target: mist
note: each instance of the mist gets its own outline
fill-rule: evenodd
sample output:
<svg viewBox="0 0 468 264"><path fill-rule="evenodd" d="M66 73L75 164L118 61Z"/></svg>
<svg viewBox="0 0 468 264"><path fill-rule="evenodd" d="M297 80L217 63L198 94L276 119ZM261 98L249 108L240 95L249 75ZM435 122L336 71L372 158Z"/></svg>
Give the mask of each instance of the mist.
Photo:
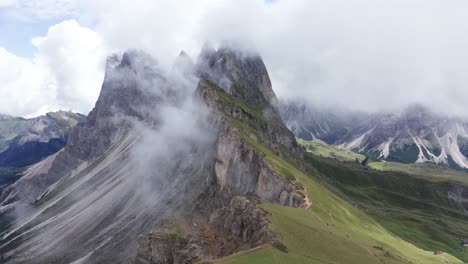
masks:
<svg viewBox="0 0 468 264"><path fill-rule="evenodd" d="M413 103L424 104L437 111L453 114L468 114L465 102L468 97L466 66L468 59L468 44L466 12L468 5L467 1L401 1L367 0L345 1L341 0L323 1L220 1L215 4L202 3L190 4L186 2L180 5L194 10L190 15L183 9L176 9L179 5L162 2L139 6L156 12L156 16L164 12L175 15L176 19L149 21L139 7L133 9L135 16L130 15L130 26L125 26L117 37L111 29L109 17L101 20L98 14L97 29L107 38L124 45L139 45L159 54L176 54L177 49L186 48L192 56L196 56L198 49L207 41L216 46L225 41L234 43L241 48L254 50L262 55L271 76L274 90L280 99L303 97L315 105L336 106L362 111L397 111ZM123 3L106 10L110 17L117 16L127 5ZM131 43L117 39L132 34ZM111 28L120 28L119 23Z"/></svg>
<svg viewBox="0 0 468 264"><path fill-rule="evenodd" d="M86 1L62 0L67 4L40 12L46 4L36 4L37 14L49 13L55 19L74 19L81 26L97 33L99 40L92 43L100 53L94 52L89 58L133 48L144 50L158 58L162 68L169 69L174 58L182 49L195 58L203 45L208 42L216 47L225 42L234 43L238 48L260 53L269 71L274 90L280 99L302 98L317 106L344 107L359 111L399 111L409 104L416 103L426 105L437 112L460 115L468 115L465 102L468 97L466 66L468 59L468 20L466 16L468 2L461 0L446 1L436 0L391 1L379 0L332 0L328 1L310 0L276 0L272 1L256 0L146 1L142 0L124 1ZM60 107L68 107L85 113L90 110L90 103L97 99L97 86L92 92L87 84L90 99L85 103L71 101L59 95ZM65 91L76 73L71 70L65 74L51 68L51 76L59 75L60 85L56 87L58 95L69 94L81 87L71 86L71 91ZM52 92L48 97L31 105L38 109L51 109L58 106ZM23 17L32 11L18 4L10 13ZM80 56L80 68L86 67L87 52ZM37 113L28 108L15 110L19 113ZM55 55L39 53L39 58ZM83 43L88 42L87 38L80 38ZM69 36L73 36L73 31L68 31ZM61 43L52 43L59 48ZM96 77L103 73L96 72Z"/></svg>
<svg viewBox="0 0 468 264"><path fill-rule="evenodd" d="M50 185L39 197L33 193L29 198L39 203L47 199L43 206L28 206L28 199L5 205L3 214L9 214L14 220L11 229L3 235L3 242L7 244L23 238L27 240L21 246L26 255L39 259L49 255L73 255L73 259L86 263L95 251L114 256L127 256L136 252L137 236L154 229L167 214L188 213L196 206L195 201L208 187L211 179L214 163L214 151L217 128L210 120L210 113L195 93L198 81L189 65L179 60L169 72L161 69L157 60L143 52L132 50L121 56L115 55L108 64L100 98L96 104L95 115L88 124L91 128L84 128L87 140L80 142L80 147L73 144L56 155L65 155L71 164L60 169L60 180ZM14 197L16 185L28 185L28 177L38 177L33 170L9 189ZM120 236L123 250L115 252L115 244L109 245L107 237ZM93 151L83 150L84 160L70 158L70 153L88 148ZM56 158L52 157L39 164L44 170L48 170ZM28 236L21 238L15 233L19 230L27 230ZM94 156L89 153L100 153L99 149L105 152ZM27 192L20 194L27 196Z"/></svg>

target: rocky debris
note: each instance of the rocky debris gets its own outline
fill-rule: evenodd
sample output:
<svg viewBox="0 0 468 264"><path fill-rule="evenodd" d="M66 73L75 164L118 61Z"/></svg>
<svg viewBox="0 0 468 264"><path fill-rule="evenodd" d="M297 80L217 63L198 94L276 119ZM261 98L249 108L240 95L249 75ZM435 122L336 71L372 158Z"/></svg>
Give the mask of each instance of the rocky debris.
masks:
<svg viewBox="0 0 468 264"><path fill-rule="evenodd" d="M257 199L240 196L235 196L231 200L228 206L216 210L206 219L204 223L198 223L192 222L190 230L183 232L179 229L173 229L167 228L163 231L156 231L150 234L140 236L138 241L139 245L135 263L139 264L192 263L198 261L204 261L229 255L239 251L245 250L271 243L274 243L284 251L287 251L286 246L276 239L268 227L269 223L268 218L269 213L261 208Z"/></svg>
<svg viewBox="0 0 468 264"><path fill-rule="evenodd" d="M50 186L62 178L66 172L71 171L78 164L82 162L82 161L61 150L57 153L50 156L41 162L30 167L22 178L12 185L4 189L0 194L0 206L4 206L21 200L23 202L32 202Z"/></svg>

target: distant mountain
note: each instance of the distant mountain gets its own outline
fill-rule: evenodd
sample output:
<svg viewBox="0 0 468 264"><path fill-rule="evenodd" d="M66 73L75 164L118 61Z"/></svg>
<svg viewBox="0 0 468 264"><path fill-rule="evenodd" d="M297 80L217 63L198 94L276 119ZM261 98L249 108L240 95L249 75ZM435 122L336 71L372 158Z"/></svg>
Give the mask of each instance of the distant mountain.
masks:
<svg viewBox="0 0 468 264"><path fill-rule="evenodd" d="M0 188L17 180L22 174L26 167L38 162L62 149L65 146L70 129L83 123L86 118L84 115L65 111L59 111L57 112L51 112L39 117L26 119L19 117L14 117L0 114Z"/></svg>
<svg viewBox="0 0 468 264"><path fill-rule="evenodd" d="M50 112L45 115L34 118L26 119L19 117L13 117L5 115L0 115L0 167L23 167L33 164L63 148L66 143L69 130L83 122L87 118L83 115L71 112L61 111L57 112Z"/></svg>
<svg viewBox="0 0 468 264"><path fill-rule="evenodd" d="M284 122L293 132L296 136L305 140L320 139L328 143L361 153L365 154L376 160L382 160L406 163L420 163L429 162L461 169L468 169L468 121L435 113L420 105L409 106L400 113L378 113L372 114L340 111L332 109L322 109L298 102L286 102L281 105L281 112Z"/></svg>

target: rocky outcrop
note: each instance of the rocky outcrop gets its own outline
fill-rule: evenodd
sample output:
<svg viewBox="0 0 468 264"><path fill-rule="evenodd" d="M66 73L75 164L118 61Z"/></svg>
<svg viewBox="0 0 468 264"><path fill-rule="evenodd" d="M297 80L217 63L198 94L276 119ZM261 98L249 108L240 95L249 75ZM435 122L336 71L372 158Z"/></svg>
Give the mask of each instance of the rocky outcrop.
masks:
<svg viewBox="0 0 468 264"><path fill-rule="evenodd" d="M261 208L258 199L237 196L232 198L228 206L219 209L212 213L209 217L202 220L188 220L188 230L183 230L179 227L173 225L161 228L152 233L140 236L138 251L135 263L140 264L174 264L191 263L202 260L208 260L232 254L236 252L256 247L274 242L274 235L268 228L269 223L268 218L269 213Z"/></svg>
<svg viewBox="0 0 468 264"><path fill-rule="evenodd" d="M211 109L217 112L219 116L223 117L228 116L251 128L258 133L257 140L261 140L262 143L268 146L281 155L281 145L293 152L300 155L301 151L299 146L296 141L294 136L288 128L283 123L279 114L274 111L268 111L269 108L258 109L255 105L247 105L242 101L238 101L233 97L229 96L214 83L209 81L201 80L196 91L205 104Z"/></svg>
<svg viewBox="0 0 468 264"><path fill-rule="evenodd" d="M253 194L265 200L293 207L300 207L306 197L303 193L302 187L295 185L288 179L281 175L266 161L265 156L261 151L250 144L241 136L242 132L227 121L222 119L215 151L215 175L220 189L225 193L231 195L244 195Z"/></svg>
<svg viewBox="0 0 468 264"><path fill-rule="evenodd" d="M272 87L268 72L260 55L245 51L236 50L226 46L220 48L216 50L205 46L201 53L200 57L197 63L198 73L201 79L212 81L227 92L235 97L239 98L250 104L255 104L264 107L271 107L276 110L277 104L277 99Z"/></svg>

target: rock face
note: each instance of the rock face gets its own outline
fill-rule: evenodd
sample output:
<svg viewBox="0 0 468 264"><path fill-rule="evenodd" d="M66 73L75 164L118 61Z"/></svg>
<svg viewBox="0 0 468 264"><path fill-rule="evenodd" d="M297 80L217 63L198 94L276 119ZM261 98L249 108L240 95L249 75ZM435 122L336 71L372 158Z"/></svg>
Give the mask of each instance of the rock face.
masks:
<svg viewBox="0 0 468 264"><path fill-rule="evenodd" d="M228 47L223 47L217 50L211 49L205 47L201 54L197 64L198 72L202 79L209 80L213 82L230 94L241 99L247 103L276 108L277 104L277 99L272 87L270 79L266 68L261 57L257 54L248 53L232 49Z"/></svg>
<svg viewBox="0 0 468 264"><path fill-rule="evenodd" d="M255 199L251 199L241 196L237 196L232 198L228 206L215 210L208 218L193 220L190 221L188 230L177 230L177 227L166 227L166 229L140 236L138 251L135 263L140 264L151 264L155 263L166 264L173 264L192 263L201 260L208 260L232 254L239 251L248 249L274 242L274 236L268 227L268 213L259 206L259 201Z"/></svg>
<svg viewBox="0 0 468 264"><path fill-rule="evenodd" d="M314 108L298 102L282 103L281 111L284 121L297 137L307 140L320 139L328 143L366 154L375 159L408 163L418 163L429 162L446 165L455 168L468 169L467 149L468 135L468 122L458 118L444 116L433 112L423 106L417 105L410 106L400 113L383 113L369 114L340 112L336 110L326 110Z"/></svg>
<svg viewBox="0 0 468 264"><path fill-rule="evenodd" d="M86 124L71 130L66 148L32 167L25 176L0 195L0 220L6 223L1 229L0 252L2 263L21 263L79 262L86 263L124 263L132 261L138 253L138 262L189 263L194 260L222 256L268 242L271 238L266 229L265 214L257 205L259 199L291 206L300 207L308 203L306 192L300 185L285 177L268 160L259 147L267 148L278 156L301 152L293 135L282 122L267 90L271 88L266 70L258 55L247 59L236 57L233 51L219 52L231 63L220 68L235 85L227 92L208 80L198 81L195 75L201 72L211 77L216 68L188 70L191 63L176 63L171 73L165 73L159 69L155 60L143 52L129 51L121 57L115 56L109 58L102 90L95 107L88 116ZM165 219L189 214L211 216L199 221L191 236L175 236L165 231ZM148 232L154 234L137 240L137 236ZM230 201L230 208L221 208ZM247 200L235 196L250 196ZM179 65L190 65L181 69Z"/></svg>
<svg viewBox="0 0 468 264"><path fill-rule="evenodd" d="M216 145L215 154L215 163L214 170L218 185L224 193L235 195L241 195L254 194L263 199L281 204L295 207L299 207L306 197L300 193L300 189L278 173L271 166L265 159L264 155L257 149L248 143L245 139L241 137L239 129L232 126L224 121L221 124L220 134Z"/></svg>

